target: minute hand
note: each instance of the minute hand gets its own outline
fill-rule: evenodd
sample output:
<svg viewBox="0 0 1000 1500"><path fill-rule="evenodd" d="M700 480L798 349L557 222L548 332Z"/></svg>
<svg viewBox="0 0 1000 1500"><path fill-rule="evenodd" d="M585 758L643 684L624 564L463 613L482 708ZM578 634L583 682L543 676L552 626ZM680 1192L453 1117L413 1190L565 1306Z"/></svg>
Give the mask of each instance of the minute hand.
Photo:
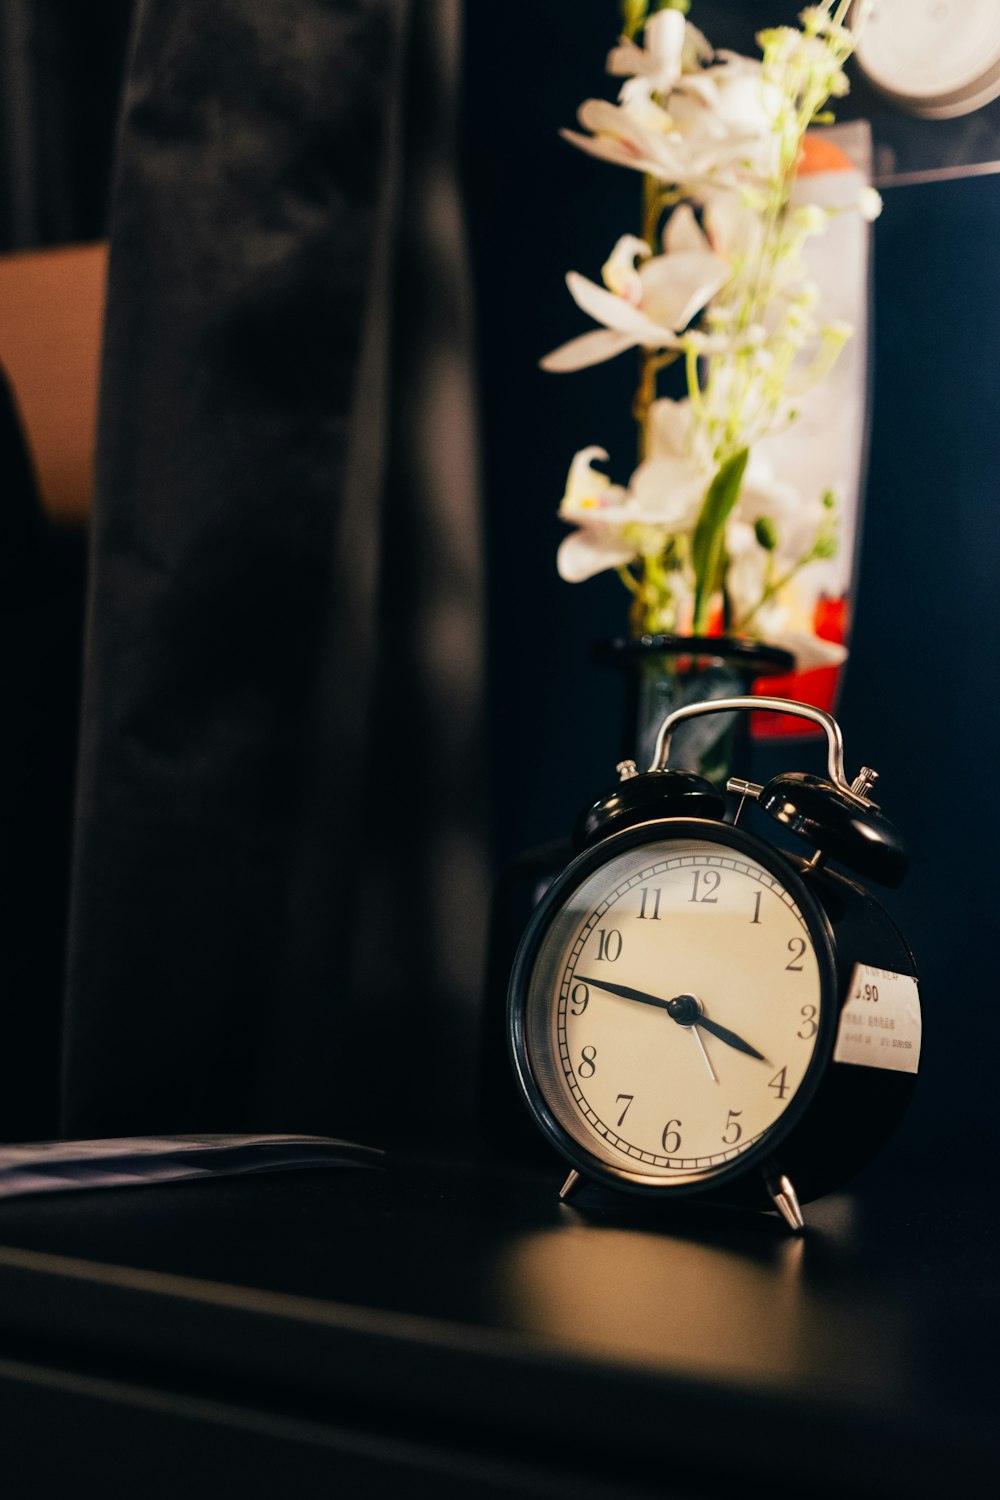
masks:
<svg viewBox="0 0 1000 1500"><path fill-rule="evenodd" d="M578 975L582 982L621 997L666 1010L674 1015L677 998L666 1000L635 988L612 982ZM695 1021L686 1024L698 1025L731 1047L759 1060L766 1060L761 1053L733 1031L711 1020L700 1011Z"/></svg>

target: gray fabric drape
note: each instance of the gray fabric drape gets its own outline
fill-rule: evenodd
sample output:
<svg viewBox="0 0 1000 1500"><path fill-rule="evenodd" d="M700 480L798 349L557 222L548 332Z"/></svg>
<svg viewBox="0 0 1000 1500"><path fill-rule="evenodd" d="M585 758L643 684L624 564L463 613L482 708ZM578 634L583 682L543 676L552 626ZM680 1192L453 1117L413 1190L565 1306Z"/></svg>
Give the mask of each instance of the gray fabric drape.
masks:
<svg viewBox="0 0 1000 1500"><path fill-rule="evenodd" d="M64 1130L79 1135L219 1129L317 1130L383 1139L428 1132L463 1105L451 1065L469 1040L479 993L484 894L479 726L481 593L463 236L453 174L457 5L386 0L226 0L208 9L150 0L140 9L115 199L78 806L64 1076Z"/></svg>

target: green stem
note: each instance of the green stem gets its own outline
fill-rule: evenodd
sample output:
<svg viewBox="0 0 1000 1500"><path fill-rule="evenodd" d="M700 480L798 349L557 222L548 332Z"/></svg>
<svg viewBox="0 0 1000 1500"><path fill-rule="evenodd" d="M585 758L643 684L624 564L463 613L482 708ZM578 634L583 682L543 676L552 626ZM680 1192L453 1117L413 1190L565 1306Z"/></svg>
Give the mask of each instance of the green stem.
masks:
<svg viewBox="0 0 1000 1500"><path fill-rule="evenodd" d="M763 607L786 587L806 564L813 560L813 551L808 553L777 579L772 579L766 586L756 604L735 624L734 630L737 634L745 632Z"/></svg>
<svg viewBox="0 0 1000 1500"><path fill-rule="evenodd" d="M700 422L704 421L706 413L701 390L698 367L698 355L693 346L689 344L685 350L686 375L688 392L695 418Z"/></svg>

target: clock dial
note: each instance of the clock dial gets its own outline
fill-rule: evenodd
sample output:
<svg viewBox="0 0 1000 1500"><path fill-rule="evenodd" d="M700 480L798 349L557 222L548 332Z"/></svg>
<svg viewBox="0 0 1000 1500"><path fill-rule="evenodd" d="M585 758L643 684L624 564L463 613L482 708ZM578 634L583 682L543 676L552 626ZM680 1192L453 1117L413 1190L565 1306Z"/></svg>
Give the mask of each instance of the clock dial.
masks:
<svg viewBox="0 0 1000 1500"><path fill-rule="evenodd" d="M527 994L524 1036L530 1069L548 1109L564 1132L598 1162L652 1184L692 1183L723 1171L771 1134L801 1091L820 1036L822 994L820 964L808 918L781 876L726 829L714 837L680 837L633 844L602 863L560 902L540 941Z"/></svg>
<svg viewBox="0 0 1000 1500"><path fill-rule="evenodd" d="M856 52L857 63L873 84L900 106L925 118L950 118L968 113L995 99L1000 91L1000 0L877 0Z"/></svg>

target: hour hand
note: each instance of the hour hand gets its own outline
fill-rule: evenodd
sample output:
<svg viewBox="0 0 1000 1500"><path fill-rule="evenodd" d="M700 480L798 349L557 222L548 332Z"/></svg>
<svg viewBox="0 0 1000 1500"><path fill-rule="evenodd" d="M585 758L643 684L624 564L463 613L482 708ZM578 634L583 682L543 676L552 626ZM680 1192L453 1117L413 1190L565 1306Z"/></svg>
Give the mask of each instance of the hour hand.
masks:
<svg viewBox="0 0 1000 1500"><path fill-rule="evenodd" d="M737 1034L702 1014L695 1024L735 1049L757 1059L766 1061L766 1057Z"/></svg>

